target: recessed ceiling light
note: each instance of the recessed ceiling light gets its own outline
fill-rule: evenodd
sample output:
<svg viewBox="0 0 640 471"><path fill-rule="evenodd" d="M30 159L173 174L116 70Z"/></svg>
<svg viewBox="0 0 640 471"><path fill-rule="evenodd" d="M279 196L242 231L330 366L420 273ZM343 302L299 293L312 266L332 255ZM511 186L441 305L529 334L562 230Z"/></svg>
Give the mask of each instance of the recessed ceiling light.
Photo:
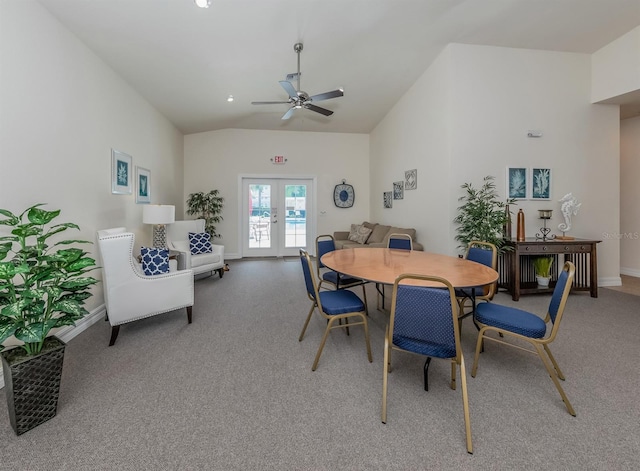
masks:
<svg viewBox="0 0 640 471"><path fill-rule="evenodd" d="M194 0L196 5L201 8L209 8L211 4L211 0Z"/></svg>
<svg viewBox="0 0 640 471"><path fill-rule="evenodd" d="M229 95L227 99L228 102L233 102L234 100L234 99L233 95Z"/></svg>

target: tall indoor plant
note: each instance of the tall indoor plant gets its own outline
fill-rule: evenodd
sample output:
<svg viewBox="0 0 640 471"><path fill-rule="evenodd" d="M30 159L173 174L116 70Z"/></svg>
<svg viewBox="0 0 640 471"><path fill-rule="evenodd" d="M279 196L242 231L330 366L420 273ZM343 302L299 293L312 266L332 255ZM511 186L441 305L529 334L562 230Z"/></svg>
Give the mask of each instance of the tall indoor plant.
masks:
<svg viewBox="0 0 640 471"><path fill-rule="evenodd" d="M502 201L497 193L493 176L485 176L481 187L476 188L470 183L465 183L460 187L466 191L458 200L462 203L458 208L458 214L454 220L457 225L457 234L454 238L460 243L459 248L466 248L469 242L475 240L489 242L495 245L500 253L508 249L504 244L503 229L509 220L509 214L506 209L508 204L512 204L514 200Z"/></svg>
<svg viewBox="0 0 640 471"><path fill-rule="evenodd" d="M9 234L3 231L0 237L0 344L13 336L22 344L2 351L3 373L11 423L17 434L25 432L54 416L56 412L65 343L50 334L52 329L72 325L87 313L84 304L91 295L90 288L98 281L86 274L95 267L95 261L82 249L68 246L90 242L73 239L54 241L50 238L69 229L79 229L78 225L71 223L52 224L53 220L60 214L60 210L48 211L41 209L42 204L36 204L17 215L5 209L0 209L0 225L9 227Z"/></svg>
<svg viewBox="0 0 640 471"><path fill-rule="evenodd" d="M221 214L224 204L224 198L219 195L219 190L215 189L207 193L199 192L190 194L187 201L187 215L196 215L197 217L205 220L205 231L209 233L212 238L223 237L216 232L216 224L223 220Z"/></svg>

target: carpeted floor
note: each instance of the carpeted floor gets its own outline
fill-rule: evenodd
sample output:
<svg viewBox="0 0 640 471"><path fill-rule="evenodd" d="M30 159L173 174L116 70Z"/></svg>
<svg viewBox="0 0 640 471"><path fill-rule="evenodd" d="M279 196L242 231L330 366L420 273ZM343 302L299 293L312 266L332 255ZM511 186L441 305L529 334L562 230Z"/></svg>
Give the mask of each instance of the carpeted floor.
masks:
<svg viewBox="0 0 640 471"><path fill-rule="evenodd" d="M309 307L298 262L266 261L232 261L222 280L218 276L197 280L193 325L187 325L185 312L170 313L123 326L115 346L108 347L109 323L99 322L68 343L57 417L17 438L10 427L4 394L0 395L0 469L37 470L290 470L407 470L428 469L630 470L640 468L640 377L638 369L640 354L640 297L601 288L597 300L584 293L571 295L559 337L551 347L568 380L562 384L578 415L570 417L539 359L533 355L488 343L475 379L468 376L474 455L466 454L461 393L448 388L449 362L434 360L430 367L430 392L422 390L422 357L396 353L389 386L388 424L380 423L383 334L387 315L375 310L375 290L368 286L373 364L367 361L362 329L354 328L349 337L339 331L332 332L316 372L310 370L325 325L319 315L313 318L303 342L297 340ZM523 296L518 304L501 292L494 301L545 314L549 296ZM469 372L477 333L469 318L463 324L463 347Z"/></svg>

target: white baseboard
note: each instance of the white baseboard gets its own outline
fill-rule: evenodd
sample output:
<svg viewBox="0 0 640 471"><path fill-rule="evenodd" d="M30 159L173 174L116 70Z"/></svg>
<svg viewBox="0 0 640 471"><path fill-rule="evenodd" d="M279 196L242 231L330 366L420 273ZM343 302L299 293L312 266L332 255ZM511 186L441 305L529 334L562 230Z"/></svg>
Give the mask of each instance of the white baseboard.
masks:
<svg viewBox="0 0 640 471"><path fill-rule="evenodd" d="M77 321L75 326L68 326L60 329L55 334L58 338L66 343L84 331L92 325L97 322L104 319L106 311L105 305L103 304L93 310L81 320ZM0 378L0 389L4 388L4 377L3 374ZM0 372L3 370L0 364Z"/></svg>
<svg viewBox="0 0 640 471"><path fill-rule="evenodd" d="M634 277L640 277L640 270L636 269L621 267L619 272L623 275L626 275Z"/></svg>
<svg viewBox="0 0 640 471"><path fill-rule="evenodd" d="M619 277L613 277L599 278L598 281L598 286L600 287L615 286L620 286L622 285L622 281L621 277L617 276Z"/></svg>

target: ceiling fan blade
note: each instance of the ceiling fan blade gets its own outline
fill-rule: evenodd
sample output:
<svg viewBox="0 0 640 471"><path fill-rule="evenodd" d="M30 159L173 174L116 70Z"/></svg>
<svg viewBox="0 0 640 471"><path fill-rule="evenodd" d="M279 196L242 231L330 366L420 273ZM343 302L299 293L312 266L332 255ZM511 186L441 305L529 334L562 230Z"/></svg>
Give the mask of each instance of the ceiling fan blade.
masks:
<svg viewBox="0 0 640 471"><path fill-rule="evenodd" d="M287 120L293 115L295 108L296 107L292 107L283 115L281 119L283 120Z"/></svg>
<svg viewBox="0 0 640 471"><path fill-rule="evenodd" d="M291 98L296 100L298 99L298 95L296 90L294 86L288 81L279 81L280 84L287 93Z"/></svg>
<svg viewBox="0 0 640 471"><path fill-rule="evenodd" d="M250 103L253 105L260 105L279 104L288 104L291 102L287 101L255 101Z"/></svg>
<svg viewBox="0 0 640 471"><path fill-rule="evenodd" d="M336 90L319 94L311 96L310 99L314 101L318 101L330 99L344 96L344 93L342 89L338 89Z"/></svg>
<svg viewBox="0 0 640 471"><path fill-rule="evenodd" d="M304 105L304 108L308 109L315 112L322 114L326 116L329 116L333 114L333 111L331 111L327 109L316 106L308 103Z"/></svg>

